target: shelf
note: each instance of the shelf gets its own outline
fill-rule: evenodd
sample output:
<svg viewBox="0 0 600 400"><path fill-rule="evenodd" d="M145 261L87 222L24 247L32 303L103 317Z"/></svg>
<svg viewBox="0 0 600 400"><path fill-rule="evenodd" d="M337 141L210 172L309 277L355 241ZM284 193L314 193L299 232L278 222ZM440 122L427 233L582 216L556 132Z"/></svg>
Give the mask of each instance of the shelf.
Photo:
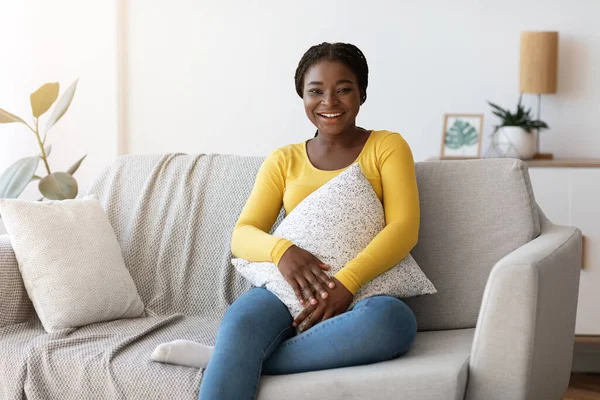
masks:
<svg viewBox="0 0 600 400"><path fill-rule="evenodd" d="M600 159L556 159L548 160L541 159L537 160L529 160L525 162L531 167L536 167L559 168L600 168Z"/></svg>
<svg viewBox="0 0 600 400"><path fill-rule="evenodd" d="M600 344L600 336L596 335L576 335L575 338L575 342L577 343L596 344Z"/></svg>
<svg viewBox="0 0 600 400"><path fill-rule="evenodd" d="M529 167L564 168L600 168L600 159L534 159L525 161ZM458 158L444 159L445 161L452 160L473 160L473 158ZM428 161L437 161L442 160L438 157L431 157L425 160Z"/></svg>

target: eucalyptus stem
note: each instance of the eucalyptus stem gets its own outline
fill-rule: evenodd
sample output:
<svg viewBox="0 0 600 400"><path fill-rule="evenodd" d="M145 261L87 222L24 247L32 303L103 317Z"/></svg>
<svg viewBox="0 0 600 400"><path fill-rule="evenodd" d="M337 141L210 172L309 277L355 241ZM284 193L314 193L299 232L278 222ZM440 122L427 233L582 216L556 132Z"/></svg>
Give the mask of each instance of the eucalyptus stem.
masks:
<svg viewBox="0 0 600 400"><path fill-rule="evenodd" d="M47 156L42 142L39 133L39 123L38 118L35 118L35 130L34 132L41 150L41 157L43 161L48 174L49 175L51 175L51 173L49 165L47 160Z"/></svg>

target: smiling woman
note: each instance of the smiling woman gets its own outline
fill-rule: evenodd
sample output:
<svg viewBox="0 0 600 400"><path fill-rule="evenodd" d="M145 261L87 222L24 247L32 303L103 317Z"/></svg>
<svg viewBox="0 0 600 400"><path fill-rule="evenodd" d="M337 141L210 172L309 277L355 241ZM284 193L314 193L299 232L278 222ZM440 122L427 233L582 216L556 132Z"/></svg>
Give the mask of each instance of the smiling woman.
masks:
<svg viewBox="0 0 600 400"><path fill-rule="evenodd" d="M326 125L319 127L316 121L321 118L324 123L329 118L333 119L335 123L341 122L341 117L350 112L350 115L345 115L346 129L354 128L354 123L360 107L366 100L367 96L368 76L369 68L363 53L355 45L340 43L331 44L324 43L312 47L303 56L296 71L295 78L296 91L300 97L304 99L305 109L308 117L318 129L327 127ZM340 107L331 108L332 102L337 99L341 100Z"/></svg>
<svg viewBox="0 0 600 400"><path fill-rule="evenodd" d="M355 125L360 106L366 101L369 69L363 53L354 45L343 43L323 43L312 47L302 57L295 74L296 91L303 101L305 113L318 130L314 138L274 150L260 168L252 191L234 229L231 247L235 257L252 262L270 262L275 265L304 308L295 320L277 296L264 288L253 288L235 301L223 317L214 348L187 341L177 341L159 346L152 357L159 361L206 368L200 390L200 399L229 399L254 398L257 392L261 371L270 374L286 374L374 363L398 357L408 351L415 338L417 326L414 314L400 299L384 295L360 300L353 308L349 308L359 289L406 257L417 242L419 226L419 201L412 152L400 134L382 130L366 130ZM331 268L313 254L288 240L269 234L283 205L287 216L309 195L356 163L383 205L386 225L358 255L342 266L333 276L327 273ZM236 367L236 380L230 380L232 366ZM303 326L304 330L297 335L294 327Z"/></svg>

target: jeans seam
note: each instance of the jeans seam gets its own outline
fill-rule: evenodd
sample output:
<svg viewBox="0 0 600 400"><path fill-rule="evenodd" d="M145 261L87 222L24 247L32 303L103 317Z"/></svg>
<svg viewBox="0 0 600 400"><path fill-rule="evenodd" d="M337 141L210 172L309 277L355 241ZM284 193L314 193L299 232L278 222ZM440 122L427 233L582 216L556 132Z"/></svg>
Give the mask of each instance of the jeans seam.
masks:
<svg viewBox="0 0 600 400"><path fill-rule="evenodd" d="M286 331L291 328L291 326L287 326L289 327L286 327L282 330L275 336L273 338L270 345L268 346L266 350L264 350L261 357L261 361L257 376L255 378L255 388L254 393L253 400L256 400L256 398L258 390L258 384L260 381L260 377L262 373L262 368L264 360L264 358L266 354L271 348L278 338Z"/></svg>

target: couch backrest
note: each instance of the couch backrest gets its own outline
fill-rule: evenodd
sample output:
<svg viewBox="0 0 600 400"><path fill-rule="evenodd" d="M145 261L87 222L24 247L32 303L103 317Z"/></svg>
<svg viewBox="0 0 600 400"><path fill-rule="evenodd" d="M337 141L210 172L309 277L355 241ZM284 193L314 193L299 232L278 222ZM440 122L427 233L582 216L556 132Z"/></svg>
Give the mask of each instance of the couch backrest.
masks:
<svg viewBox="0 0 600 400"><path fill-rule="evenodd" d="M421 162L416 164L416 169L421 209L421 224L418 244L411 253L424 272L438 289L438 294L406 299L407 303L416 314L420 330L431 330L475 327L484 289L492 267L504 256L538 236L540 232L540 224L526 163L515 159L487 159L483 160L446 161Z"/></svg>
<svg viewBox="0 0 600 400"><path fill-rule="evenodd" d="M222 317L228 306L240 295L249 289L250 285L234 269L230 262L231 256L230 245L233 228L250 192L263 158L219 155L193 155L170 154L160 155L123 156L102 172L85 192L97 194L107 213L121 245L125 261L147 310L160 315L169 315L175 313L204 316L211 319Z"/></svg>
<svg viewBox="0 0 600 400"><path fill-rule="evenodd" d="M123 156L105 170L83 194L94 193L98 195L107 212L120 242L126 263L147 309L161 315L176 313L220 318L230 304L251 286L231 267L230 239L233 228L251 190L263 158L219 155L168 155ZM417 316L420 330L474 327L484 287L491 268L500 258L539 235L539 223L526 166L523 162L511 159L424 162L416 164L421 207L421 225L418 245L411 253L439 291L436 295L405 299Z"/></svg>

